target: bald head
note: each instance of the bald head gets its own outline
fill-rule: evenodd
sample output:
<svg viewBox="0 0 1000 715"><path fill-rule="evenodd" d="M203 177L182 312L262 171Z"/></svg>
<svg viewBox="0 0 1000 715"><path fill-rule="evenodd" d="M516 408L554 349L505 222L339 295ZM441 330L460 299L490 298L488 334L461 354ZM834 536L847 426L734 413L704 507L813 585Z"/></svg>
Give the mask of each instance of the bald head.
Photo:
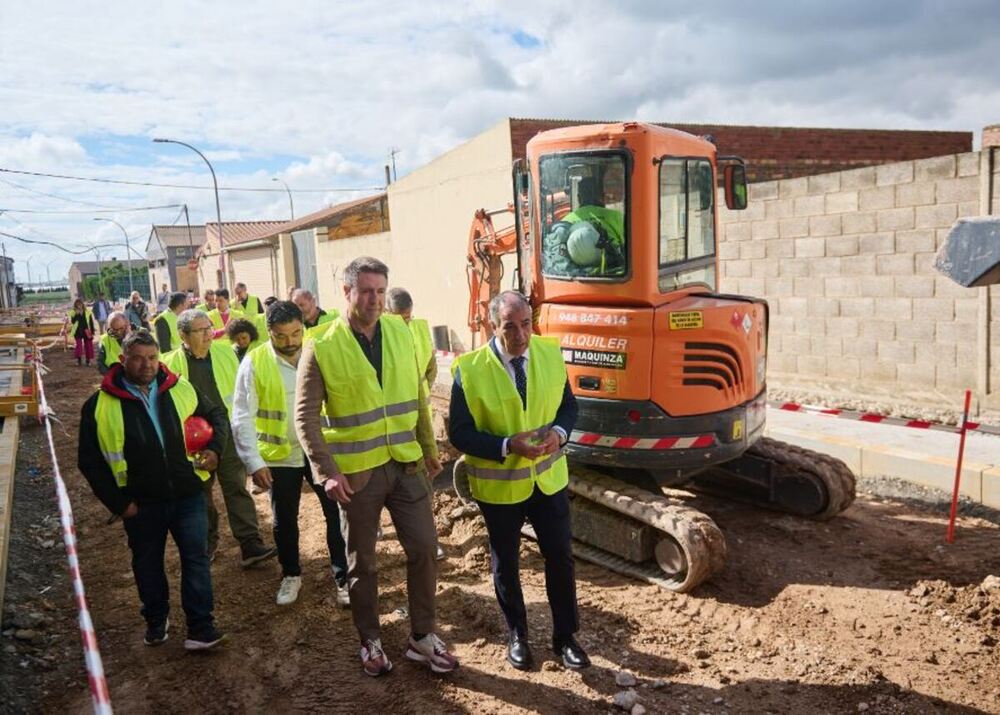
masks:
<svg viewBox="0 0 1000 715"><path fill-rule="evenodd" d="M292 292L291 301L300 309L303 319L308 323L314 323L316 319L318 311L318 307L317 302L310 290L298 288Z"/></svg>

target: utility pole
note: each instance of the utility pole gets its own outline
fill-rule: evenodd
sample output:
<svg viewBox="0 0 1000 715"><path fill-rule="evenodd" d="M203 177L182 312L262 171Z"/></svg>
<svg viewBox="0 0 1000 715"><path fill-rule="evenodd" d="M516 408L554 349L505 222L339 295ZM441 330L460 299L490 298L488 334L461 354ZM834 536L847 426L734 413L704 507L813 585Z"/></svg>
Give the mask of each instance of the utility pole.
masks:
<svg viewBox="0 0 1000 715"><path fill-rule="evenodd" d="M396 166L395 156L401 152L400 148L395 147L391 147L389 151L392 169L392 179L395 184L397 179Z"/></svg>

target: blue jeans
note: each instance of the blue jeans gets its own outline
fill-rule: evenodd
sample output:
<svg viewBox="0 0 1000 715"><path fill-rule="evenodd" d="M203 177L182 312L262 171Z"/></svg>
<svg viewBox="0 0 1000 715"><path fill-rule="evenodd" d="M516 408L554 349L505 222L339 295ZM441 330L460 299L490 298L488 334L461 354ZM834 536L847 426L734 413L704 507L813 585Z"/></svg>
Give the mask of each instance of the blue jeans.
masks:
<svg viewBox="0 0 1000 715"><path fill-rule="evenodd" d="M164 565L164 558L167 535L171 534L178 549L181 566L181 599L187 622L188 631L196 633L213 626L213 598L209 557L207 551L207 521L205 497L202 493L172 501L140 504L137 515L123 521L132 555L132 567L140 599L142 603L141 613L149 625L160 625L169 615L169 590Z"/></svg>

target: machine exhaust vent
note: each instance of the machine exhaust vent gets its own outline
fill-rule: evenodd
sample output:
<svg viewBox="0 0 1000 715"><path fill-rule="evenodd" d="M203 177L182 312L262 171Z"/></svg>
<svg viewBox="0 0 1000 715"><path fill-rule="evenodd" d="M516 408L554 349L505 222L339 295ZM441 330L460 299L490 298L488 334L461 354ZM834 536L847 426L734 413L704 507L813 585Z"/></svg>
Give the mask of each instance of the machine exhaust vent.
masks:
<svg viewBox="0 0 1000 715"><path fill-rule="evenodd" d="M731 347L722 343L706 342L685 342L682 385L709 386L722 391L742 391L744 384L744 370L739 354Z"/></svg>

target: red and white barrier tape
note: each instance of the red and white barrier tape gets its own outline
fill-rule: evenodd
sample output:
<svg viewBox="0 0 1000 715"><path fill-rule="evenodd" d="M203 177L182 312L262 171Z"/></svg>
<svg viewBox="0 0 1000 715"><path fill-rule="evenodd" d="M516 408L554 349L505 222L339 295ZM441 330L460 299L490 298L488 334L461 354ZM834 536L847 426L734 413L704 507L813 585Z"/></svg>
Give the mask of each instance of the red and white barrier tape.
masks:
<svg viewBox="0 0 1000 715"><path fill-rule="evenodd" d="M892 417L883 415L836 408L828 408L781 401L768 401L768 405L774 408L786 411L811 413L858 421L936 431L942 431L956 434L960 433L960 425L950 425L928 421ZM971 422L966 422L967 431L1000 436L1000 426ZM436 356L453 359L463 353L440 350L434 350ZM600 438L606 441L609 437L602 435L590 435L590 439ZM637 447L659 449L676 447L661 447ZM603 443L599 446L614 446ZM626 448L633 445L621 445Z"/></svg>
<svg viewBox="0 0 1000 715"><path fill-rule="evenodd" d="M852 410L805 405L791 402L769 401L769 406L785 411L809 413L871 423L901 426L926 430L941 431L958 434L961 430L960 426L920 420L893 417L872 413L861 412ZM1000 427L967 421L966 426L967 431L1000 436Z"/></svg>
<svg viewBox="0 0 1000 715"><path fill-rule="evenodd" d="M75 528L71 505L65 483L62 477L57 459L49 416L50 412L46 398L42 379L41 358L35 357L37 370L40 405L39 420L44 423L52 460L53 472L58 501L63 537L79 615L79 624L94 712L103 715L111 715L112 709L109 690L104 671L101 657L86 598L78 560Z"/></svg>

